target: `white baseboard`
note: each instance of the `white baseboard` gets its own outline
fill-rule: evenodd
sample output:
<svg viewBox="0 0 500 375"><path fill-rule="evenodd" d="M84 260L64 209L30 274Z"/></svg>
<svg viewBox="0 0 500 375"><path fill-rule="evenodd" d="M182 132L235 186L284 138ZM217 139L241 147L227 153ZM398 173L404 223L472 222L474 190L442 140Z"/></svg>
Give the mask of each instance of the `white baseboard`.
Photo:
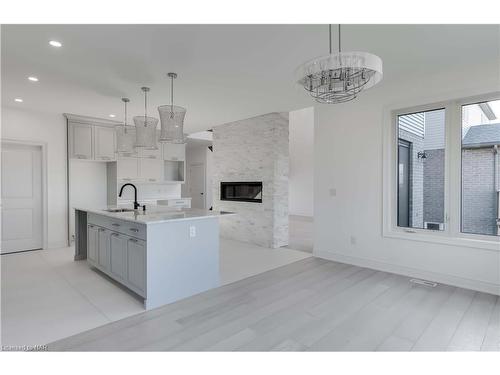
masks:
<svg viewBox="0 0 500 375"><path fill-rule="evenodd" d="M334 261L377 270L401 275L411 277L419 278L435 282L492 294L500 295L500 285L483 281L470 279L418 269L374 260L344 255L330 252L320 251L314 251L312 256Z"/></svg>
<svg viewBox="0 0 500 375"><path fill-rule="evenodd" d="M61 248L68 247L67 242L65 241L60 241L58 242L54 242L48 243L47 249L56 249Z"/></svg>

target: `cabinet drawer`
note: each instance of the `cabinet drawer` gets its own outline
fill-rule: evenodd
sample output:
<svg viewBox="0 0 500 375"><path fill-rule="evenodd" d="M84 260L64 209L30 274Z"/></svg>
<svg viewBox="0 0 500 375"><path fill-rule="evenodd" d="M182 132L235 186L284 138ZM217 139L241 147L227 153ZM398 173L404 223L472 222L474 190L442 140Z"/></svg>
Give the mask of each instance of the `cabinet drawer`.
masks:
<svg viewBox="0 0 500 375"><path fill-rule="evenodd" d="M173 199L159 200L158 199L157 204L160 205L172 207L179 207L190 208L191 206L191 199L186 199L181 198L177 199Z"/></svg>
<svg viewBox="0 0 500 375"><path fill-rule="evenodd" d="M129 236L141 239L146 241L146 225L113 218L95 214L89 213L88 218L88 223L92 224Z"/></svg>

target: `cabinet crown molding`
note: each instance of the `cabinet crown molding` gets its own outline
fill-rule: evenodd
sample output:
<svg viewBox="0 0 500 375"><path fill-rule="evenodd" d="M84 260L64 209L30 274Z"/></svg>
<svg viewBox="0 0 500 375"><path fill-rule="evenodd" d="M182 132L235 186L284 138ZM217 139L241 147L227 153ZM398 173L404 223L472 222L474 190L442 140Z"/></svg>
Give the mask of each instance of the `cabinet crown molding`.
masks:
<svg viewBox="0 0 500 375"><path fill-rule="evenodd" d="M120 125L124 122L119 121L100 118L88 116L74 114L68 113L63 113L63 115L68 121L69 122L73 122L86 124L93 125L110 126L110 127L118 125Z"/></svg>

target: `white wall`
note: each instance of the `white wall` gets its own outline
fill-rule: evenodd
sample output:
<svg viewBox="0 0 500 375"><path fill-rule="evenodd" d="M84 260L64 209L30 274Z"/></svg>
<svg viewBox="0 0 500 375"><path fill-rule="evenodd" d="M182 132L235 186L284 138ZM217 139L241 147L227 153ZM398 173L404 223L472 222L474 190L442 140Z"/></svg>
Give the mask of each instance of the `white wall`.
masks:
<svg viewBox="0 0 500 375"><path fill-rule="evenodd" d="M43 142L47 144L47 155L48 213L48 247L61 247L66 246L67 235L66 210L66 122L62 114L52 114L35 111L28 111L11 107L2 107L2 138L20 140Z"/></svg>
<svg viewBox="0 0 500 375"><path fill-rule="evenodd" d="M317 105L315 113L315 182L314 214L315 221L314 254L321 257L435 280L494 292L500 289L500 242L498 251L452 245L447 245L384 237L382 233L383 229L383 174L383 165L382 161L384 112L390 107L396 106L405 107L498 91L500 84L498 65L494 62L490 65L478 66L456 71L451 69L434 77L419 77L391 84L382 83L362 94L354 101L339 105Z"/></svg>
<svg viewBox="0 0 500 375"><path fill-rule="evenodd" d="M314 107L310 107L298 110L289 112L289 154L290 160L289 183L289 211L291 215L313 216L314 208Z"/></svg>

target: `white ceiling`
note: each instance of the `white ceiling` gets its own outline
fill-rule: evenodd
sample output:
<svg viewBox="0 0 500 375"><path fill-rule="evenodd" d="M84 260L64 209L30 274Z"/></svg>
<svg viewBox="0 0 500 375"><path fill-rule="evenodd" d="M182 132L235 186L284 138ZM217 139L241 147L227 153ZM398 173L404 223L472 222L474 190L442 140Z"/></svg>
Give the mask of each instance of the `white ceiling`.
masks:
<svg viewBox="0 0 500 375"><path fill-rule="evenodd" d="M173 71L180 75L176 82L175 103L187 107L185 131L192 132L209 128L219 124L274 111L287 111L312 105L312 101L294 82L294 69L303 62L328 52L328 27L324 25L3 25L1 30L2 44L2 105L22 107L59 113L67 112L106 118L113 112L121 120L123 109L120 98L127 95L131 100L129 115L142 114L143 100L140 86L151 86L149 113L157 117L156 106L169 103L169 82L165 73ZM378 54L383 60L385 82L417 74L432 74L453 66L474 64L480 60L498 59L498 25L347 25L342 28L342 50L362 50ZM63 48L49 47L48 41L53 39L63 42ZM29 75L37 76L40 82L34 83L26 80ZM14 103L14 97L23 97L24 103Z"/></svg>

